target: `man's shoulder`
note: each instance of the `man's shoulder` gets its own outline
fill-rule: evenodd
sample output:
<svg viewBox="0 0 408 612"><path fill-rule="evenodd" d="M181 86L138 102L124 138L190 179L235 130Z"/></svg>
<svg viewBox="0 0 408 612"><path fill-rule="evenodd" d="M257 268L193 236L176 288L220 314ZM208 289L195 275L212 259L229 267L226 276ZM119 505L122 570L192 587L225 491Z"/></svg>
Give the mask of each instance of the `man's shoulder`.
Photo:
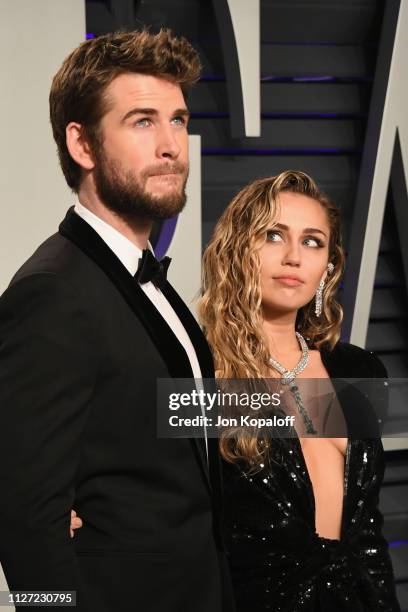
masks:
<svg viewBox="0 0 408 612"><path fill-rule="evenodd" d="M55 233L44 241L15 273L10 282L10 287L24 278L32 275L53 274L57 276L63 276L70 277L73 273L87 264L87 258L78 247L59 233Z"/></svg>
<svg viewBox="0 0 408 612"><path fill-rule="evenodd" d="M41 294L43 299L49 304L56 304L68 298L71 302L87 304L95 303L102 292L106 292L107 279L102 270L78 247L72 242L57 232L45 240L15 273L6 289L0 297L3 308L5 303L19 303L26 298L28 300Z"/></svg>

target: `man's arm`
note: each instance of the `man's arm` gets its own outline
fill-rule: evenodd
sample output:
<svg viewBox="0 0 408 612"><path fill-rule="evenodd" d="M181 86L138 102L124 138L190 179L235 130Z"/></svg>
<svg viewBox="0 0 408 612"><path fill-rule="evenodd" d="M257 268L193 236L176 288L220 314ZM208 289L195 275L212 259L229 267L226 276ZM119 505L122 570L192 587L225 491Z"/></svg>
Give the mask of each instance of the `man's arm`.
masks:
<svg viewBox="0 0 408 612"><path fill-rule="evenodd" d="M0 559L10 589L17 590L37 589L72 590L79 588L78 570L71 539L69 535L70 513L74 500L74 479L80 456L80 439L88 414L89 401L92 394L98 365L95 361L98 350L95 344L91 318L75 292L66 281L51 273L42 273L24 277L11 286L0 299L0 429L1 433L0 456Z"/></svg>

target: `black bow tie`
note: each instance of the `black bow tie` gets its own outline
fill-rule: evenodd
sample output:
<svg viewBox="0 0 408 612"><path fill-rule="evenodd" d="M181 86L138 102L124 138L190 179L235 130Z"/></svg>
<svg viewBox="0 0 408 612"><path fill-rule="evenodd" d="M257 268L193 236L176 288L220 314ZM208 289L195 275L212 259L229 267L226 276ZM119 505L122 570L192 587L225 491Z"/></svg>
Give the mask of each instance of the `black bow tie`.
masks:
<svg viewBox="0 0 408 612"><path fill-rule="evenodd" d="M162 288L166 280L167 272L171 259L170 257L165 257L159 261L155 257L149 249L144 249L141 260L139 258L139 264L135 276L135 278L141 285L150 281L158 288Z"/></svg>

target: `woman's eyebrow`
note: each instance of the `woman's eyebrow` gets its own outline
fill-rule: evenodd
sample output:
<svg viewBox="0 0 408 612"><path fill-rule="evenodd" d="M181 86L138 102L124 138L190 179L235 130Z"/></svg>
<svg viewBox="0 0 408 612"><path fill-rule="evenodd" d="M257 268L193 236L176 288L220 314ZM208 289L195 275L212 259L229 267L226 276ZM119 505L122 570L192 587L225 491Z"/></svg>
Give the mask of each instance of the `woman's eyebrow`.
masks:
<svg viewBox="0 0 408 612"><path fill-rule="evenodd" d="M303 233L319 233L323 234L327 239L327 237L326 233L321 230L317 228L314 228L310 227L308 228L304 228ZM287 231L290 229L287 225L279 223L278 223L273 226Z"/></svg>
<svg viewBox="0 0 408 612"><path fill-rule="evenodd" d="M320 233L327 237L325 233L321 230L317 228L306 228L302 231L304 231L304 233Z"/></svg>

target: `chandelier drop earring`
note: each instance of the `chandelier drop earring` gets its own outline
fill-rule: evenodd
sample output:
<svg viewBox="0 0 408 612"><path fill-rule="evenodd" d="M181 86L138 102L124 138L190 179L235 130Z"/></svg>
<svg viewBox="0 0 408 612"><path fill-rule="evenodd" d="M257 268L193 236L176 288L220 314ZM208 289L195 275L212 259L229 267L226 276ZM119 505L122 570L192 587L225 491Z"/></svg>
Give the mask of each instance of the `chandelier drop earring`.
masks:
<svg viewBox="0 0 408 612"><path fill-rule="evenodd" d="M322 279L319 284L319 286L316 292L315 299L315 313L317 317L320 317L322 312L323 298L323 292L325 281ZM328 275L332 273L334 269L334 265L330 262L327 266Z"/></svg>

